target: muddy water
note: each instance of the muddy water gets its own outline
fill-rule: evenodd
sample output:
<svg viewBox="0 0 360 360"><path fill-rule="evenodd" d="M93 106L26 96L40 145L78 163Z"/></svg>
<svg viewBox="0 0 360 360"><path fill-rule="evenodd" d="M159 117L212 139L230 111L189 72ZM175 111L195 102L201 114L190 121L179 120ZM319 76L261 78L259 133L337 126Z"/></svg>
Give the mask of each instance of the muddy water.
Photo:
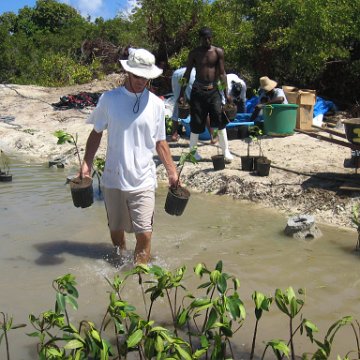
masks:
<svg viewBox="0 0 360 360"><path fill-rule="evenodd" d="M307 295L303 314L320 326L320 340L332 323L344 315L353 315L359 319L360 282L359 273L359 256L354 250L357 234L353 231L319 225L324 237L314 241L298 241L285 237L282 233L287 220L285 216L272 211L223 197L193 193L184 215L180 217L171 217L163 211L166 193L165 187L158 189L153 244L154 263L172 269L183 264L187 265L186 285L193 290L199 283L192 273L193 266L202 261L212 268L220 258L224 263L224 271L241 279L240 296L247 308L248 318L236 337L234 348L238 358L248 358L246 354L250 349L254 320L251 296L254 289L273 296L275 288L285 289L289 286L306 288ZM103 202L97 201L89 209L78 209L73 206L69 189L64 184L65 177L75 172L70 169L49 168L43 164L27 164L15 161L12 166L13 179L12 183L0 183L0 311L13 315L15 323L28 322L28 328L13 330L9 335L11 357L18 360L36 358L33 340L24 334L34 331L27 320L30 313L37 315L46 310L53 308L55 296L51 286L52 279L70 272L76 276L80 295L78 312L71 312L73 322L83 319L90 319L99 324L106 308L109 289L104 277L112 278L114 274L130 267L128 262L119 270L105 260L111 251ZM264 347L262 341L277 338L288 339L287 320L273 304L272 309L260 324L258 337L257 354L261 355ZM355 348L355 338L348 328L341 331L335 341L333 359L337 352L344 356L346 351ZM143 307L140 292L135 282L130 282L126 290L126 297L142 312ZM314 351L307 339L299 339L295 341L297 352ZM164 302L155 307L157 321L165 321ZM4 342L0 347L0 359L5 356ZM129 250L134 248L133 236L129 236Z"/></svg>

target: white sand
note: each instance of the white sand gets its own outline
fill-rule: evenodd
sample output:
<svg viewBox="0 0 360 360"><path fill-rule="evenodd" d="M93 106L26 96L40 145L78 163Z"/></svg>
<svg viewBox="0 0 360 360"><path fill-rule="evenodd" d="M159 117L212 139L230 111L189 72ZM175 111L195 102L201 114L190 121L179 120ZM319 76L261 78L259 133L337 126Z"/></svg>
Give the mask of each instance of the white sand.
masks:
<svg viewBox="0 0 360 360"><path fill-rule="evenodd" d="M273 163L269 177L260 177L241 170L240 156L245 155L247 151L247 144L242 140L230 140L230 149L236 159L222 171L213 172L210 157L217 153L218 149L207 141L199 143L199 152L206 160L194 166L190 164L185 166L183 182L194 190L232 195L237 198L257 202L264 206L274 207L290 215L308 213L315 215L317 221L334 225L351 227L352 206L359 201L359 192L339 192L340 182L335 180L350 175L354 176L356 170L344 167L344 160L350 158L351 152L349 148L313 138L307 135L297 133L289 137L264 138L261 142L264 153ZM56 145L57 140L52 132L62 129L73 134L78 134L78 142L83 151L91 126L84 123L92 108L63 110L57 110L50 104L59 102L61 96L78 93L82 91L93 92L102 92L118 85L120 80L119 75L110 75L104 80L80 86L61 88L48 88L33 86L11 85L0 85L0 148L9 155L23 156L46 162L60 156L67 157L67 164L77 161L70 145ZM171 150L175 160L188 145L188 139L182 139L177 143L171 143ZM104 137L97 155L104 156L106 147L106 137ZM163 165L158 167L159 179L165 180ZM258 147L252 144L250 152L254 155L258 155Z"/></svg>

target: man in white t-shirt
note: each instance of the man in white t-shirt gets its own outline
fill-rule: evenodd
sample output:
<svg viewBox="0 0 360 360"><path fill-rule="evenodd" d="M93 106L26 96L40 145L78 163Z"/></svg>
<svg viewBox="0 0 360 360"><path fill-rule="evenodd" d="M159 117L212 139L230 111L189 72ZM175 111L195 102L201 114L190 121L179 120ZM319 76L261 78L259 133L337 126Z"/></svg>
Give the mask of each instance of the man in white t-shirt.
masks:
<svg viewBox="0 0 360 360"><path fill-rule="evenodd" d="M104 93L101 97L97 106L90 116L88 122L94 125L87 141L82 170L84 176L91 176L91 169L94 157L101 141L103 131L107 129L107 150L105 167L101 181L104 191L104 197L111 237L114 246L120 255L126 248L125 233L135 232L136 244L134 255L135 264L146 264L150 260L151 240L153 225L153 218L155 202L156 170L153 158L155 150L166 169L170 186L174 186L178 180L178 174L167 143L164 123L165 115L165 107L163 101L146 88L149 79L153 79L159 76L163 71L155 65L155 56L144 49L131 49L128 60L120 60L122 66L128 75L125 85Z"/></svg>
<svg viewBox="0 0 360 360"><path fill-rule="evenodd" d="M255 121L263 107L270 104L288 104L288 102L284 92L281 88L277 88L277 82L268 78L269 77L265 76L260 78L260 83L259 102L256 106L250 118L250 121Z"/></svg>

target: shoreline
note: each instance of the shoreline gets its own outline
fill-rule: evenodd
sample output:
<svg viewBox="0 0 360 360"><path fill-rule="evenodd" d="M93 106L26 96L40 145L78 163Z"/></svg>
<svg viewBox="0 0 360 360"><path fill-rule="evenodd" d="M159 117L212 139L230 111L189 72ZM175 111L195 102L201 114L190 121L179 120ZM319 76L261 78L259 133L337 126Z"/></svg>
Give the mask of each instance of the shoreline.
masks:
<svg viewBox="0 0 360 360"><path fill-rule="evenodd" d="M261 147L264 153L271 161L272 165L269 176L261 177L241 170L240 156L247 154L247 143L240 139L229 140L229 148L235 158L224 170L214 171L210 157L218 153L218 147L207 141L199 141L198 152L204 159L197 164L185 164L182 176L182 182L193 191L231 196L236 199L252 202L268 208L272 208L289 216L304 214L312 214L318 223L350 229L355 229L351 221L353 205L358 204L360 199L360 191L344 191L338 187L344 182L359 181L360 175L355 174L355 169L345 167L344 162L352 156L349 148L317 139L300 133L284 137L272 137L264 136L261 141ZM58 157L65 157L65 167L78 163L70 144L56 145L57 140L53 132L60 129L78 135L79 148L83 156L86 139L92 127L84 123L93 108L57 110L50 104L58 102L61 96L83 92L102 92L116 87L120 82L120 75L114 74L105 79L86 84L63 88L47 88L28 85L0 85L0 94L3 100L0 106L0 147L7 155L45 162L51 161ZM188 151L188 139L180 138L178 142L168 142L176 163L183 151ZM157 166L158 181L166 181L164 166ZM104 136L97 155L104 158L106 149L106 136ZM251 155L258 155L260 147L253 143L250 147Z"/></svg>

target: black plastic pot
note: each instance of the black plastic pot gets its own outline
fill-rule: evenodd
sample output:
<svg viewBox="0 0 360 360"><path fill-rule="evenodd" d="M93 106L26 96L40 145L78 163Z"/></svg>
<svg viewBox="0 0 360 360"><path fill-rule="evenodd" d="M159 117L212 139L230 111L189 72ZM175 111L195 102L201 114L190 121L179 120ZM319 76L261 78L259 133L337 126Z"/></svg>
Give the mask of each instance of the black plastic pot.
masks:
<svg viewBox="0 0 360 360"><path fill-rule="evenodd" d="M270 171L271 164L271 160L270 160L265 157L263 158L259 158L257 161L257 175L262 176L268 176Z"/></svg>
<svg viewBox="0 0 360 360"><path fill-rule="evenodd" d="M190 106L187 102L186 104L178 104L178 117L181 119L185 119L189 116L190 112Z"/></svg>
<svg viewBox="0 0 360 360"><path fill-rule="evenodd" d="M224 169L225 167L225 160L224 155L215 155L211 157L213 164L214 169L215 171Z"/></svg>
<svg viewBox="0 0 360 360"><path fill-rule="evenodd" d="M180 187L174 188L169 187L167 196L164 209L169 215L173 215L178 216L182 215L188 202L190 196L190 192L185 188L178 186Z"/></svg>
<svg viewBox="0 0 360 360"><path fill-rule="evenodd" d="M264 159L268 159L264 156L254 156L254 160L253 169L255 171L257 171L257 167L258 161L260 161Z"/></svg>
<svg viewBox="0 0 360 360"><path fill-rule="evenodd" d="M11 182L12 180L12 174L7 174L3 172L1 172L0 175L0 182Z"/></svg>
<svg viewBox="0 0 360 360"><path fill-rule="evenodd" d="M251 171L253 170L254 162L254 157L252 156L241 156L241 169L244 171Z"/></svg>
<svg viewBox="0 0 360 360"><path fill-rule="evenodd" d="M92 182L92 178L87 177L80 180L79 178L72 179L70 182L70 186L73 203L75 207L87 208L93 204L94 199Z"/></svg>

